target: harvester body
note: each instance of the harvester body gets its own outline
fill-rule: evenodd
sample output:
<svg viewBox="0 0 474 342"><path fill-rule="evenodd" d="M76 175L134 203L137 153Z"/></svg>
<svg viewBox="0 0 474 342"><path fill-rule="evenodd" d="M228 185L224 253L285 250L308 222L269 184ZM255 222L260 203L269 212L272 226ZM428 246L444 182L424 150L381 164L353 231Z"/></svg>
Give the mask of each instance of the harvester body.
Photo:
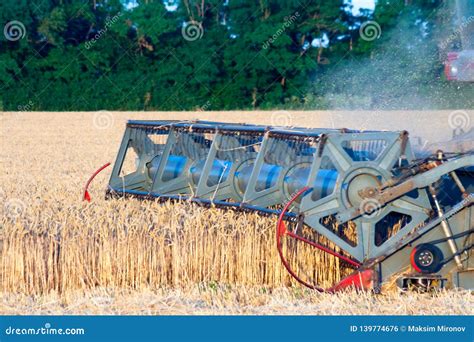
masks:
<svg viewBox="0 0 474 342"><path fill-rule="evenodd" d="M358 269L354 277L344 285L377 288L397 276L403 288L418 283L425 287L433 283L449 286L474 288L474 268L472 256L474 213L472 206L474 182L471 171L474 164L474 154L443 155L417 160L406 132L368 131L274 127L201 121L189 122L167 121L129 121L112 172L107 193L111 196L130 196L161 201L181 200L228 209L254 212L278 216L277 244L286 233L283 221L290 222L296 226L294 233L303 226L309 227L317 234L325 237L345 252L334 254ZM346 236L349 229L356 237ZM360 281L363 275L371 280ZM325 246L313 245L327 251Z"/></svg>

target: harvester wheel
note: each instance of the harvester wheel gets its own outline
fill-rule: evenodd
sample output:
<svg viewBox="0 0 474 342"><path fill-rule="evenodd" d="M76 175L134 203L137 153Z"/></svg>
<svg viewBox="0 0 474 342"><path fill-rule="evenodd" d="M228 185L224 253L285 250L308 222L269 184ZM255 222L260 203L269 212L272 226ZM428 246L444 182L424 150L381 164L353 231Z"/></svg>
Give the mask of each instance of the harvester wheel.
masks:
<svg viewBox="0 0 474 342"><path fill-rule="evenodd" d="M435 273L439 271L442 267L442 261L444 257L442 252L439 248L434 245L427 243L421 244L413 248L411 255L411 263L414 269L419 272L424 274L431 273Z"/></svg>

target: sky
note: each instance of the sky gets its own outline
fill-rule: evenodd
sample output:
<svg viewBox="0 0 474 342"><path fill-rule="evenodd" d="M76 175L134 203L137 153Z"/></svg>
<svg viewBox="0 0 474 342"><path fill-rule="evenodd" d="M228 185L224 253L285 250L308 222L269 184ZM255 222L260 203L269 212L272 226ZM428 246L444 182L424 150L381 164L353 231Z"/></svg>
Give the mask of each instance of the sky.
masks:
<svg viewBox="0 0 474 342"><path fill-rule="evenodd" d="M344 0L345 3L351 3L353 6L352 14L355 16L359 15L359 10L363 8L365 9L369 9L374 10L376 0ZM131 9L137 6L138 5L137 0L125 0L124 2L127 9ZM172 1L166 0L168 1L164 1L166 5L168 10L176 10L177 5L178 1Z"/></svg>
<svg viewBox="0 0 474 342"><path fill-rule="evenodd" d="M346 0L344 1L346 4L349 3L353 5L352 14L355 16L359 15L359 10L362 9L367 9L374 10L375 8L375 4L376 0Z"/></svg>

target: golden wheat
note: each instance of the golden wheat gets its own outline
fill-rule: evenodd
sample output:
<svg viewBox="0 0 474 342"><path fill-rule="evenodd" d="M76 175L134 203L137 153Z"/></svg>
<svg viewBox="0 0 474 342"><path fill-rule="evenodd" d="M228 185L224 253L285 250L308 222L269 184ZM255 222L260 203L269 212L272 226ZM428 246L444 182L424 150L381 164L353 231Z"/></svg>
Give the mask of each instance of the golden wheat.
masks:
<svg viewBox="0 0 474 342"><path fill-rule="evenodd" d="M95 300L97 291L107 297L128 293L133 297L153 290L159 299L179 293L186 297L212 301L210 307L202 312L212 312L214 305L270 305L269 310L278 314L277 309L317 295L296 286L280 262L275 245L275 218L263 218L256 215L202 208L185 203L175 205L119 199L107 201L102 198L108 174L100 174L91 187L92 203L81 202L82 188L90 173L105 162L113 160L123 132L124 119L130 116L119 112L112 115L112 124L106 127L96 127L94 113L59 114L55 113L0 113L0 269L1 313L44 312L49 299L59 304L76 305L81 296ZM285 247L289 260L301 275L323 286L329 286L350 271L341 267L338 259L303 245L289 242ZM443 294L451 312L460 312L462 306L472 307L472 296ZM334 298L350 312L351 301L357 301L363 307L364 300L357 296L326 297L326 304L317 302L319 306L330 305ZM139 312L134 308L126 309L127 299L122 301L120 313ZM133 118L153 118L154 113L143 113ZM36 309L29 310L25 301L32 300ZM259 312L235 308L235 312ZM358 313L369 313L368 309L359 309ZM52 303L51 310L59 312ZM352 239L350 230L345 234ZM149 312L158 312L148 307ZM76 313L90 311L68 311ZM208 292L217 287L218 291Z"/></svg>
<svg viewBox="0 0 474 342"><path fill-rule="evenodd" d="M162 204L132 200L118 199L107 201L103 199L107 175L101 175L92 187L93 203L81 202L80 191L90 172L103 161L113 159L122 129L111 127L105 130L85 129L90 122L74 118L70 121L56 121L56 127L43 120L40 126L28 120L33 114L20 113L16 116L7 117L8 131L2 131L5 155L2 159L2 197L4 205L0 207L2 236L0 287L2 291L38 295L54 292L62 293L77 290L89 290L97 287L133 289L167 286L186 287L199 283L214 283L279 287L292 284L291 278L281 264L276 248L275 235L275 218L265 218L252 214L201 208L190 204ZM340 267L338 259L291 240L284 248L293 267L306 279L328 287L348 272Z"/></svg>
<svg viewBox="0 0 474 342"><path fill-rule="evenodd" d="M96 200L91 204L78 204L66 208L43 203L33 204L19 217L3 216L4 236L1 258L1 285L3 291L39 295L52 291L63 292L80 289L89 290L98 287L113 287L131 289L166 286L177 287L187 287L197 283L216 283L246 285L259 285L275 287L291 284L291 279L281 264L275 245L275 219L263 218L256 215L202 208L189 204L165 204L122 199L109 201ZM327 287L341 278L341 269L338 259L301 244L292 243L284 245L294 268Z"/></svg>

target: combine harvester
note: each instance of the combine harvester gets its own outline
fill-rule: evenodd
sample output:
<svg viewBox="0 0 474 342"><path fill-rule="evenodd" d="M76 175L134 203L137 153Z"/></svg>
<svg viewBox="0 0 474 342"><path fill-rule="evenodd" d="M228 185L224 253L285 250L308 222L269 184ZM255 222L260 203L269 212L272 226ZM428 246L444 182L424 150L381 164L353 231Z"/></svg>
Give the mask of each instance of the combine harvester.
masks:
<svg viewBox="0 0 474 342"><path fill-rule="evenodd" d="M473 177L474 151L448 155L438 151L435 155L416 160L407 132L371 131L271 127L201 121L189 122L165 121L129 121L112 172L107 192L108 198L129 196L160 201L187 201L203 205L239 211L256 212L277 217L277 245L283 264L299 282L313 289L332 292L349 287L379 291L382 285L396 278L401 289L447 287L474 288L474 261L472 250L474 239ZM326 290L298 276L285 257L282 246L284 238L296 239L340 258L344 264L355 269L353 274ZM340 248L341 253L301 235L304 225L313 230L317 236L323 236ZM356 240L346 237L348 227L356 234Z"/></svg>

